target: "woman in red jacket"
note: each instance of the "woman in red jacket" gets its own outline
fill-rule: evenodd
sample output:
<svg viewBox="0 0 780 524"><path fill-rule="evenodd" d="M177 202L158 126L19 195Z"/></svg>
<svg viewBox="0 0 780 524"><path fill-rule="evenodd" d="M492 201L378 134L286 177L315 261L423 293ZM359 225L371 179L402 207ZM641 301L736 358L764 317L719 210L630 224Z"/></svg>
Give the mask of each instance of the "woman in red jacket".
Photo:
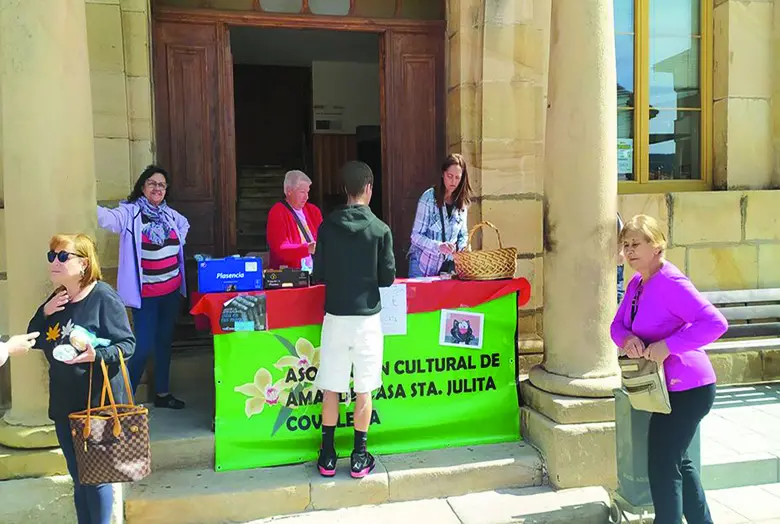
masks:
<svg viewBox="0 0 780 524"><path fill-rule="evenodd" d="M285 199L273 206L269 212L267 223L267 237L270 253L269 265L271 269L277 269L283 266L299 269L303 268L311 270L313 265L312 256L316 247L317 232L322 221L322 214L316 206L308 202L311 179L301 171L294 170L286 173L284 183Z"/></svg>

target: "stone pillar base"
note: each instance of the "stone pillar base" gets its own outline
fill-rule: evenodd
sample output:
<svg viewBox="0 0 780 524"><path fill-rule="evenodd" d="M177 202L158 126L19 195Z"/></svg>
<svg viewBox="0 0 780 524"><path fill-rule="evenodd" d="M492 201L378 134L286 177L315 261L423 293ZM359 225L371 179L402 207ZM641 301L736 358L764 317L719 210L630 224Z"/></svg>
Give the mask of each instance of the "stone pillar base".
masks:
<svg viewBox="0 0 780 524"><path fill-rule="evenodd" d="M592 399L561 396L548 393L525 381L521 385L521 392L525 404L521 409L521 430L523 437L541 452L546 466L550 484L560 489L600 485L611 489L617 486L617 473L614 412L614 399Z"/></svg>
<svg viewBox="0 0 780 524"><path fill-rule="evenodd" d="M8 424L5 420L0 419L0 445L12 448L23 449L29 449L52 448L59 447L54 425L36 426L25 426Z"/></svg>
<svg viewBox="0 0 780 524"><path fill-rule="evenodd" d="M577 378L553 373L544 368L544 364L532 367L529 372L529 378L533 384L542 390L575 397L598 398L614 398L614 390L621 387L621 379L616 366L617 362L615 358L615 365L609 369L608 374L600 376Z"/></svg>

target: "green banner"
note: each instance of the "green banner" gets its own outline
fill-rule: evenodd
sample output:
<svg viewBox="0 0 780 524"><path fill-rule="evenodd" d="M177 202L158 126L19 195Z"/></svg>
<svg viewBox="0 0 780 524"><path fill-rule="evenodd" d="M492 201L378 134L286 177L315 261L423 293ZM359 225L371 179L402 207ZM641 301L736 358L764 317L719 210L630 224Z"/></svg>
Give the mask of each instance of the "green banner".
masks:
<svg viewBox="0 0 780 524"><path fill-rule="evenodd" d="M516 294L512 293L474 308L457 310L483 319L482 327L476 325L471 339L463 338L473 346L440 345L440 332L445 343L452 343L456 328L442 322L442 311L407 315L407 335L385 336L382 388L374 393L372 423L369 434L369 449L376 454L390 454L520 440L516 377ZM216 405L215 465L217 472L305 462L316 459L321 439L321 393L313 387L319 361L320 325L311 325L263 332L239 332L214 336L215 357ZM335 439L339 456L348 456L352 448L354 399L344 395Z"/></svg>

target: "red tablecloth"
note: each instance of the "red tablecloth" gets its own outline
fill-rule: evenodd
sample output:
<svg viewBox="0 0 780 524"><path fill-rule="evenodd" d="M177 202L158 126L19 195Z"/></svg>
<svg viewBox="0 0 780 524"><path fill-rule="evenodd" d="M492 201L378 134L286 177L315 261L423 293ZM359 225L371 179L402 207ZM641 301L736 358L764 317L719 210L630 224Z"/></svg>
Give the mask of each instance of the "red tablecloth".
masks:
<svg viewBox="0 0 780 524"><path fill-rule="evenodd" d="M319 324L323 322L325 290L324 286L319 285L306 288L292 288L268 291L237 292L200 294L195 292L191 293L192 308L191 315L205 315L210 325L212 333L220 334L219 320L223 304L238 294L266 295L266 305L268 329L274 329ZM518 293L518 306L522 306L529 302L531 290L529 282L524 277L510 280L484 281L437 280L429 282L411 281L403 279L395 280L398 284L402 283L407 285L407 310L409 314L449 309L473 307L514 292ZM199 329L208 329L208 325L201 322L197 324Z"/></svg>

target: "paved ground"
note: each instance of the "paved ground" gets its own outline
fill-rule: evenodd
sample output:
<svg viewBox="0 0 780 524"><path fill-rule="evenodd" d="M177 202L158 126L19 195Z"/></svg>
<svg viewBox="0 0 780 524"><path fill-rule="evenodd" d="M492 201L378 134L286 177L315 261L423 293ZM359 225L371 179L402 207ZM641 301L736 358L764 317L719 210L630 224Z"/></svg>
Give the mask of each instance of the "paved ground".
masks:
<svg viewBox="0 0 780 524"><path fill-rule="evenodd" d="M733 524L756 523L767 524L771 523L780 524L780 484L770 484L761 486L753 486L713 491L707 493L713 516L714 522L718 524Z"/></svg>
<svg viewBox="0 0 780 524"><path fill-rule="evenodd" d="M378 506L367 506L322 512L312 512L296 516L278 517L256 521L250 524L413 524L419 523L432 524L500 524L504 523L551 524L602 524L606 523L608 498L605 491L600 488L585 488L553 492L549 487L535 487L515 490L505 490L475 493L457 497L385 504Z"/></svg>
<svg viewBox="0 0 780 524"><path fill-rule="evenodd" d="M740 460L753 456L780 458L780 384L764 384L766 385L723 387L719 388L713 410L704 420L701 427L702 451L702 459L705 464L712 458L723 462Z"/></svg>
<svg viewBox="0 0 780 524"><path fill-rule="evenodd" d="M554 493L547 487L508 491L479 493L458 497L386 504L378 506L367 506L260 520L248 524L380 524L510 524L561 524L575 522L579 524L604 524L608 523L606 501L602 500L598 508L592 500L600 498L590 488L583 490L568 490L564 493ZM736 488L708 492L714 523L719 524L780 524L780 484L757 487ZM586 499L592 501L585 506L577 502Z"/></svg>

